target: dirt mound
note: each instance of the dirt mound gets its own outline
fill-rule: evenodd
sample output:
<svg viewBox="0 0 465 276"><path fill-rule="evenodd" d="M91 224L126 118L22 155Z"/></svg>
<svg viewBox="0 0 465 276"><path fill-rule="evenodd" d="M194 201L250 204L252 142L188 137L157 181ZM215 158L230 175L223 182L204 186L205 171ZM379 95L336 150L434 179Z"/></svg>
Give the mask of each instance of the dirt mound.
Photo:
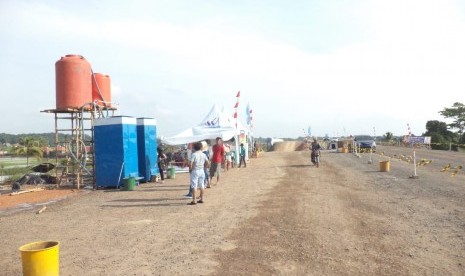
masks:
<svg viewBox="0 0 465 276"><path fill-rule="evenodd" d="M300 151L308 148L309 147L304 145L306 144L300 141L286 141L284 142L278 142L273 145L273 151L280 152L285 152Z"/></svg>
<svg viewBox="0 0 465 276"><path fill-rule="evenodd" d="M310 143L302 142L299 144L298 145L296 149L296 151L302 151L309 150L309 149L311 145Z"/></svg>

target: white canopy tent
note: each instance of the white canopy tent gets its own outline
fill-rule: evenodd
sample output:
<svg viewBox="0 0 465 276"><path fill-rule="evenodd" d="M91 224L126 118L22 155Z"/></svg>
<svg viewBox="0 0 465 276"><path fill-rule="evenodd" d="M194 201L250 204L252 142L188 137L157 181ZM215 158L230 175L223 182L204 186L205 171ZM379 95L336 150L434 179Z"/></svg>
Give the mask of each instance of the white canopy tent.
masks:
<svg viewBox="0 0 465 276"><path fill-rule="evenodd" d="M174 136L170 137L162 137L161 139L162 143L169 145L180 145L185 144L192 143L204 140L210 140L219 137L226 141L234 137L238 134L239 130L236 129L235 124L232 120L231 117L224 114L217 105L214 105L208 114L199 125L189 128Z"/></svg>

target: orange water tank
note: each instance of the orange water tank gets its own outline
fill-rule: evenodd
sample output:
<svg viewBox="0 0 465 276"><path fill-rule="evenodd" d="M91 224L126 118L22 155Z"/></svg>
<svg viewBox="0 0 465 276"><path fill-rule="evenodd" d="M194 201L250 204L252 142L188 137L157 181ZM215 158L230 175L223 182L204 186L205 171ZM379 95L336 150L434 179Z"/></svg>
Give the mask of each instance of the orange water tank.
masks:
<svg viewBox="0 0 465 276"><path fill-rule="evenodd" d="M56 72L56 110L76 109L82 107L83 105L92 101L92 76L90 63L83 57L79 55L67 55L56 62L55 66Z"/></svg>
<svg viewBox="0 0 465 276"><path fill-rule="evenodd" d="M92 80L92 100L95 101L100 101L98 104L99 106L103 106L105 105L101 102L102 101L106 102L108 107L111 106L107 103L112 101L111 100L111 85L110 76L104 74L98 73L94 73L94 77Z"/></svg>

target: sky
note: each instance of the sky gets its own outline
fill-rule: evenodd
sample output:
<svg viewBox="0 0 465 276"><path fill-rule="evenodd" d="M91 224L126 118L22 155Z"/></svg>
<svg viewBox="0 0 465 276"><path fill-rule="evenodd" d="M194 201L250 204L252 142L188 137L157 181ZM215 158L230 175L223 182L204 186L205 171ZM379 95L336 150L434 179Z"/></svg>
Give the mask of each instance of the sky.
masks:
<svg viewBox="0 0 465 276"><path fill-rule="evenodd" d="M159 136L171 136L200 123L215 103L232 114L237 91L241 91L239 102L239 118L245 121L245 108L248 103L253 111L254 136L259 137L302 137L310 126L313 135L330 136L365 134L380 135L391 132L395 135L408 134L407 123L415 135L422 135L428 120L447 121L437 113L455 102L465 102L465 0L399 0L381 1L359 0L324 0L190 1L172 0L120 1L0 0L0 132L19 133L54 132L53 116L39 111L55 108L55 62L67 54L81 54L91 63L93 71L110 75L112 83L112 100L119 104L118 115L156 118Z"/></svg>

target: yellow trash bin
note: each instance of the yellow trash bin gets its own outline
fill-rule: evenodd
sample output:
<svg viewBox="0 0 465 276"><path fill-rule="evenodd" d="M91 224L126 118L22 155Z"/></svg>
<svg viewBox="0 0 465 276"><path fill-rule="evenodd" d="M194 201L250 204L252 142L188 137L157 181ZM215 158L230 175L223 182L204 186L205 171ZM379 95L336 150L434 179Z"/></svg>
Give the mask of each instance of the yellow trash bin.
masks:
<svg viewBox="0 0 465 276"><path fill-rule="evenodd" d="M380 166L380 171L383 172L389 172L390 170L390 161L381 161L379 162Z"/></svg>
<svg viewBox="0 0 465 276"><path fill-rule="evenodd" d="M27 244L20 247L19 250L21 253L23 273L24 276L40 276L44 275L51 276L59 276L59 242L55 241L40 241Z"/></svg>

